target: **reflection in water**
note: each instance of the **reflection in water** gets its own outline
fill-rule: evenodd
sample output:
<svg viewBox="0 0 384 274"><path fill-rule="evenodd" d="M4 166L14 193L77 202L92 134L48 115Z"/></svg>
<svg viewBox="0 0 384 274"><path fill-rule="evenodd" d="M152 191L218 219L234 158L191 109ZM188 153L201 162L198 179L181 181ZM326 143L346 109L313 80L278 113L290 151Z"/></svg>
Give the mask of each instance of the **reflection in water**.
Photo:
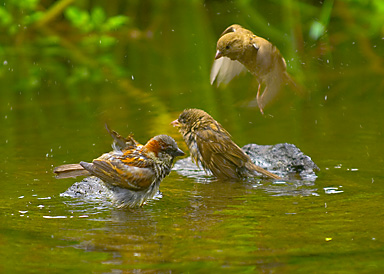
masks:
<svg viewBox="0 0 384 274"><path fill-rule="evenodd" d="M284 181L276 181L272 182L268 180L261 181L260 179L252 178L243 181L245 187L257 188L262 189L267 193L277 196L290 195L288 196L302 195L300 196L316 195L317 188L313 188L317 177L315 171L320 170L312 160L293 145L285 144L280 144L273 146L262 146L250 144L243 147L243 149L251 158L253 162L262 167L274 172L286 180ZM177 161L174 168L178 173L199 182L205 183L214 182L216 179L199 167L189 157L184 159ZM229 182L223 182L222 185L225 185Z"/></svg>

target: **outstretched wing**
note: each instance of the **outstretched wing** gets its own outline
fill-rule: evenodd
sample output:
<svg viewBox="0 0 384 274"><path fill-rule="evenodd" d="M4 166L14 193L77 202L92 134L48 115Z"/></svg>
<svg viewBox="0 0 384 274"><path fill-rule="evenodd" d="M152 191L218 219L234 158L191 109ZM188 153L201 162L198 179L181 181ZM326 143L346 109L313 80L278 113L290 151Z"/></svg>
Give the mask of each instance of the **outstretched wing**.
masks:
<svg viewBox="0 0 384 274"><path fill-rule="evenodd" d="M218 87L222 83L226 84L230 82L233 78L237 76L243 72L247 71L246 67L236 60L232 60L229 58L224 56L220 58L215 60L214 61L211 69L210 80L212 86L216 79L217 85ZM254 34L250 31L237 24L233 24L226 29L220 36L221 37L228 33L235 32L239 32L250 35Z"/></svg>
<svg viewBox="0 0 384 274"><path fill-rule="evenodd" d="M92 163L80 162L80 164L83 168L87 170L93 175L112 185L118 186L124 188L137 191L138 190L143 190L149 187L156 179L156 174L150 168L146 168L124 165L123 163L116 161L112 162L107 160L99 159L95 159Z"/></svg>
<svg viewBox="0 0 384 274"><path fill-rule="evenodd" d="M241 73L247 71L247 70L244 65L243 65L239 62L236 60L232 60L229 58L224 56L220 58L215 60L214 61L211 69L210 80L212 86L216 79L217 85L218 86L222 83L226 84L228 83L235 77Z"/></svg>

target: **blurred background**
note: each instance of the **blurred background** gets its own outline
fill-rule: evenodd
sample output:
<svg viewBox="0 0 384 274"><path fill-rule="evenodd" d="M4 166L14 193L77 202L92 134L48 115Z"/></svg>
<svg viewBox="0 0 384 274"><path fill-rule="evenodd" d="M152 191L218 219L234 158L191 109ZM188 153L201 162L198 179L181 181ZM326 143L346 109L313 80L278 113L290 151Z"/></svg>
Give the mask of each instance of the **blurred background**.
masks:
<svg viewBox="0 0 384 274"><path fill-rule="evenodd" d="M208 1L134 0L130 1L64 0L2 0L0 5L0 174L2 179L0 224L0 253L4 272L57 271L111 272L115 268L122 272L132 269L165 272L209 269L213 270L277 272L331 270L362 271L383 269L383 178L384 5L383 0L334 0ZM52 174L53 166L92 160L110 149L111 140L104 127L105 123L123 135L133 134L142 143L157 134L168 134L174 137L182 149L187 149L179 133L169 125L183 109L192 107L206 110L227 129L240 146L250 143L264 144L293 143L314 160L321 170L316 185L310 187L316 195L304 198L299 194L278 195L236 184L202 184L175 174L164 180L161 189L166 197L134 212L121 212L82 203L73 206L58 196L76 180L56 181ZM303 96L287 90L265 109L265 115L248 105L256 96L258 82L250 73L240 76L225 86L210 86L209 76L218 37L226 28L236 22L276 45L286 60L288 73L307 91ZM286 218L290 213L297 215L295 221ZM333 204L333 215L327 214ZM328 186L337 191L326 192ZM280 228L288 233L277 233Z"/></svg>

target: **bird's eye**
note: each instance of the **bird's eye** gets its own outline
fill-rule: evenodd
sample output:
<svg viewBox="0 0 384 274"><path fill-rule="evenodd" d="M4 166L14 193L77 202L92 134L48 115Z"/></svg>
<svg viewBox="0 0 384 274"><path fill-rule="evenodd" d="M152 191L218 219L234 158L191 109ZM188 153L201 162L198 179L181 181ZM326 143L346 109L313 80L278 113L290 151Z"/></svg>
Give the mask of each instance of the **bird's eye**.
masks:
<svg viewBox="0 0 384 274"><path fill-rule="evenodd" d="M230 49L230 46L228 45L224 48L229 49Z"/></svg>

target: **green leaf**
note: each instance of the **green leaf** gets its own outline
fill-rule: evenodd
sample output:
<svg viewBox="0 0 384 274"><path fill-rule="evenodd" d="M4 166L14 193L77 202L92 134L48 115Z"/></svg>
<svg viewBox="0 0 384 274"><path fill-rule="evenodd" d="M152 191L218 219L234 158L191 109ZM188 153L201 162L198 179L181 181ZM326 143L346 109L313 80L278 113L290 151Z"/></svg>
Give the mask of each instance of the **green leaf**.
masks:
<svg viewBox="0 0 384 274"><path fill-rule="evenodd" d="M40 0L21 0L23 1L17 0L12 0L11 3L16 6L23 9L34 10L36 10L36 8Z"/></svg>
<svg viewBox="0 0 384 274"><path fill-rule="evenodd" d="M26 25L30 25L39 20L44 14L43 12L39 11L37 12L36 12L30 15L26 15L23 19L23 24Z"/></svg>
<svg viewBox="0 0 384 274"><path fill-rule="evenodd" d="M110 17L104 25L104 30L108 30L107 31L111 30L115 30L119 28L128 23L130 18L126 16L120 15L118 16Z"/></svg>
<svg viewBox="0 0 384 274"><path fill-rule="evenodd" d="M311 26L309 33L309 35L313 40L317 40L324 34L325 30L325 28L323 24L317 21L314 21Z"/></svg>
<svg viewBox="0 0 384 274"><path fill-rule="evenodd" d="M106 18L106 16L104 10L100 7L96 7L92 9L91 14L91 19L93 23L96 28L101 27L104 22L105 22Z"/></svg>
<svg viewBox="0 0 384 274"><path fill-rule="evenodd" d="M115 44L116 42L116 38L104 35L102 36L101 36L99 41L100 45L100 46L104 48L109 47Z"/></svg>
<svg viewBox="0 0 384 274"><path fill-rule="evenodd" d="M90 19L90 15L85 11L80 10L76 7L70 6L65 11L65 15L68 20L75 26L79 28L81 30L87 32L93 29L93 25Z"/></svg>
<svg viewBox="0 0 384 274"><path fill-rule="evenodd" d="M0 24L4 26L10 25L12 22L12 18L13 20L12 16L5 8L1 7L0 8Z"/></svg>

